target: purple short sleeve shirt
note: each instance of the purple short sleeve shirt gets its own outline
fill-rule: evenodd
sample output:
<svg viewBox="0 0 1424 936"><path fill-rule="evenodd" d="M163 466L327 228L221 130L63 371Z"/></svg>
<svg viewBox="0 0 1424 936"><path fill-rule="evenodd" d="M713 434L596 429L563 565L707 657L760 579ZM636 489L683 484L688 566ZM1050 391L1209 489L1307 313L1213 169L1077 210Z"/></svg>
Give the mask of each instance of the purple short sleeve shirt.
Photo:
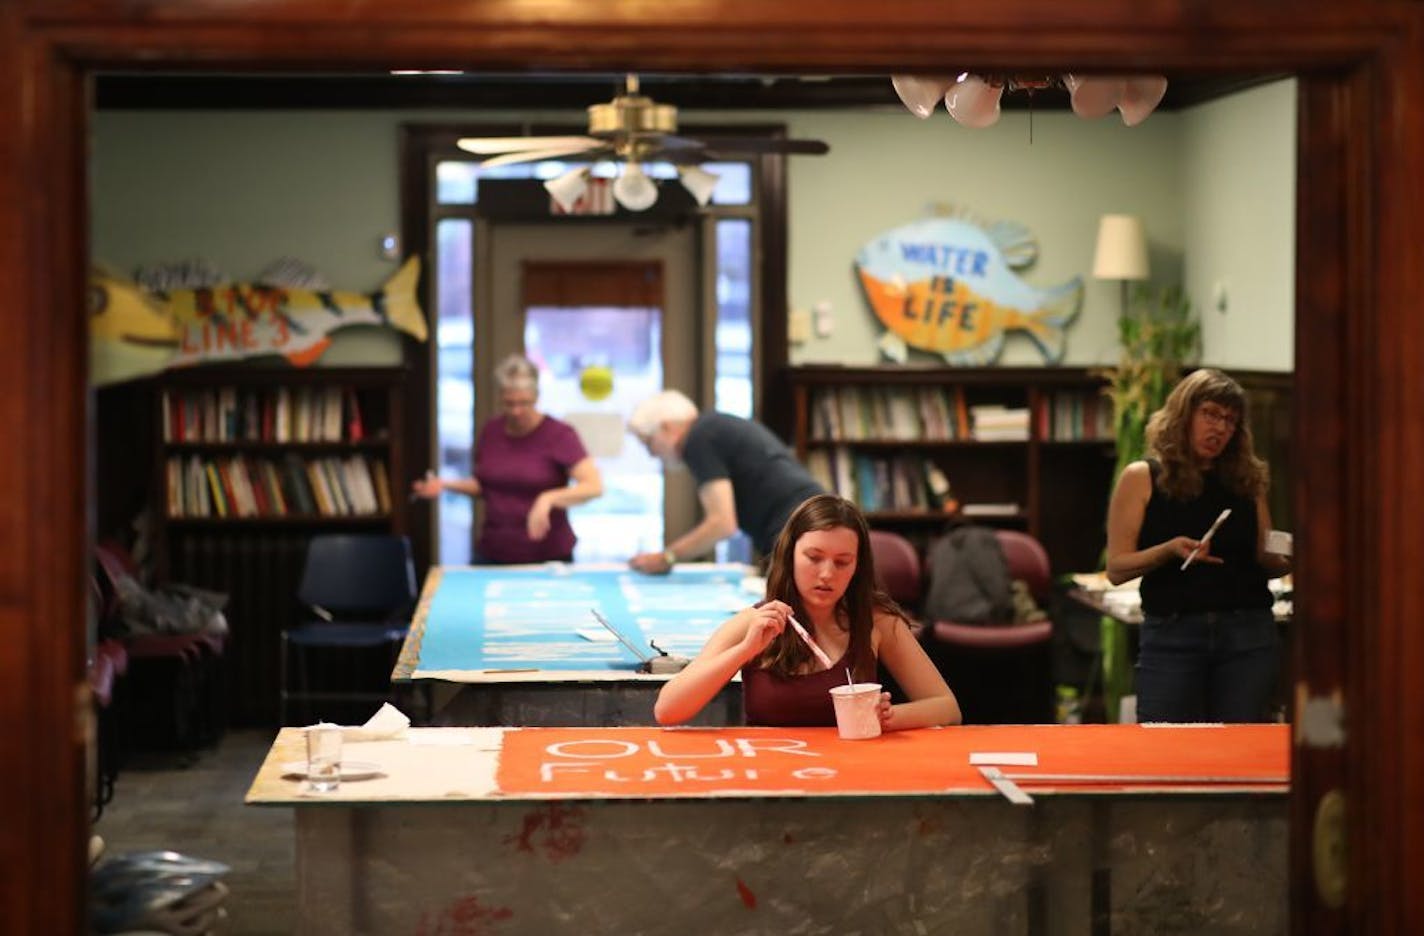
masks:
<svg viewBox="0 0 1424 936"><path fill-rule="evenodd" d="M527 517L536 497L543 491L567 486L571 469L588 455L574 428L553 417L545 416L534 430L525 436L508 435L502 417L489 420L480 431L475 454L475 476L480 483L485 513L484 524L476 549L484 559L498 563L533 563L570 556L576 539L564 509L551 510L551 529L543 541L532 541L527 534Z"/></svg>

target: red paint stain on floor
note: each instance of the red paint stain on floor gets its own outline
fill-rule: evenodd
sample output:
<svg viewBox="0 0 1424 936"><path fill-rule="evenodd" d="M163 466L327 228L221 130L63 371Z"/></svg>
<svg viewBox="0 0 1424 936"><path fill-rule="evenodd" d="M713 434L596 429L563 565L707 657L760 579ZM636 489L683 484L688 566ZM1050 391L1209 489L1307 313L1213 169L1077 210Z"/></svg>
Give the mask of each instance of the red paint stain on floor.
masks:
<svg viewBox="0 0 1424 936"><path fill-rule="evenodd" d="M735 882L739 896L744 905L749 909L755 909L757 904L757 900L756 896L746 883L738 877Z"/></svg>
<svg viewBox="0 0 1424 936"><path fill-rule="evenodd" d="M582 850L585 840L584 813L581 809L557 803L553 803L532 810L524 815L519 833L505 838L505 844L512 844L520 851L541 856L552 863L558 863L576 855Z"/></svg>
<svg viewBox="0 0 1424 936"><path fill-rule="evenodd" d="M496 931L492 928L514 916L513 910L507 907L486 907L475 895L456 899L457 900L433 915L428 911L421 914L414 936L484 936Z"/></svg>

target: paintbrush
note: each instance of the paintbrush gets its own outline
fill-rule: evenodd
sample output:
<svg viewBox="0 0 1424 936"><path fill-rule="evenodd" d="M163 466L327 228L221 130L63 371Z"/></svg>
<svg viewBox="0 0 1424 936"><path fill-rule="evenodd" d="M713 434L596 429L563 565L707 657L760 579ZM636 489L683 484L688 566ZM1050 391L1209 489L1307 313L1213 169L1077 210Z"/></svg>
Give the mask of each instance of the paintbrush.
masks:
<svg viewBox="0 0 1424 936"><path fill-rule="evenodd" d="M1231 508L1225 508L1218 516L1181 565L1181 571L1185 571L1188 567L1194 561L1201 549L1207 545L1213 535L1224 521L1228 518L1232 511Z"/></svg>
<svg viewBox="0 0 1424 936"><path fill-rule="evenodd" d="M826 669L832 669L833 663L829 658L814 641L806 630L794 616L788 615L787 620L799 637L811 650Z"/></svg>

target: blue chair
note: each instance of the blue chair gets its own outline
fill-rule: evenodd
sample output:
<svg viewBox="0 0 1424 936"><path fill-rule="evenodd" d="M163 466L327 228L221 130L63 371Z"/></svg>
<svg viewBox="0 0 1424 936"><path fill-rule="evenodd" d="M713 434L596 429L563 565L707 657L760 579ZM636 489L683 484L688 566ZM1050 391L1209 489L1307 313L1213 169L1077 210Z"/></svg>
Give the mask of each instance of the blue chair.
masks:
<svg viewBox="0 0 1424 936"><path fill-rule="evenodd" d="M409 626L409 615L417 598L415 570L407 537L385 534L336 534L314 536L308 545L302 578L296 596L310 619L287 629L281 634L280 723L288 724L289 702L328 702L348 705L391 700L388 680L382 691L375 691L369 683L338 689L312 689L310 654L328 658L333 665L350 664L374 650L382 649L393 666ZM296 686L291 685L294 669Z"/></svg>

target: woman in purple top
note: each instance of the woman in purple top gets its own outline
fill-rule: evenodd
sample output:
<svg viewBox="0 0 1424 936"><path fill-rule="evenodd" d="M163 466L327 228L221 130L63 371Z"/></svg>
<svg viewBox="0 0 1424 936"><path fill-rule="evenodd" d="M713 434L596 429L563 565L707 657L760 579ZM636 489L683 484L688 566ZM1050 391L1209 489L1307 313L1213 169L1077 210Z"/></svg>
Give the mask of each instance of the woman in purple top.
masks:
<svg viewBox="0 0 1424 936"><path fill-rule="evenodd" d="M474 478L446 480L432 475L413 483L413 494L432 499L446 489L484 499L484 524L476 546L477 562L504 564L571 561L576 538L567 518L567 508L602 495L601 473L571 426L537 410L538 368L526 358L516 354L505 359L494 371L502 414L483 425L476 443Z"/></svg>
<svg viewBox="0 0 1424 936"><path fill-rule="evenodd" d="M888 692L882 695L879 712L883 731L960 723L961 715L955 696L908 628L904 612L876 585L868 529L859 508L842 498L824 493L805 500L789 517L771 553L765 601L742 611L721 625L695 659L661 689L654 715L662 725L680 724L694 717L740 670L743 679L744 705L748 725L829 726L836 724L829 689L844 684L848 667L857 682L875 681L877 665L882 663L903 689L909 701L892 705ZM787 624L793 615L834 664L827 671Z"/></svg>

